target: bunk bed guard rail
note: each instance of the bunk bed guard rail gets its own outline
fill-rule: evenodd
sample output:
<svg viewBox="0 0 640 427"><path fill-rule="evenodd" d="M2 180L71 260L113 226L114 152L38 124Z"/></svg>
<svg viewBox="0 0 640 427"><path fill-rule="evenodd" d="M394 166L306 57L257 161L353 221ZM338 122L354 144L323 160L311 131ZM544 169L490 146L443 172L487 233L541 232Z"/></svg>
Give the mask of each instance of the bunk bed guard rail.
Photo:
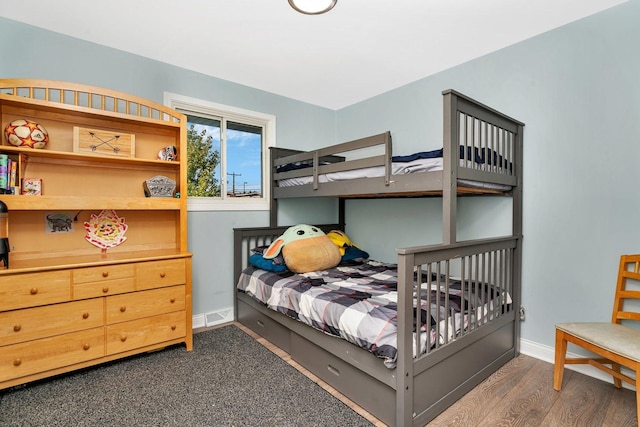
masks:
<svg viewBox="0 0 640 427"><path fill-rule="evenodd" d="M468 378L492 364L500 365L516 355L518 334L513 333L513 324L517 321L520 273L515 252L520 240L519 235L498 238L477 240L445 245L432 245L397 249L398 259L398 307L397 336L399 349L420 348L420 335L412 333L424 326L429 330L433 327L437 331L435 345L416 355L406 351L399 352L397 363L397 411L403 411L404 425L413 425L434 407L420 408L415 407L416 396L421 394L420 388L427 390L423 398L430 402L428 383L434 380L428 375L429 369L455 355L461 355L465 362L452 369L448 385L440 384L451 390L457 387L463 387ZM468 315L458 319L461 324L456 325L455 316L447 316L447 322L441 322L438 313L432 314L436 325L431 325L431 316L426 316L426 324L422 324L421 305L416 303L416 296L430 291L437 301L449 294L449 285L454 282L462 282L462 302L466 299L470 309ZM485 353L481 356L468 350L474 343L491 334L499 336L491 347L482 347Z"/></svg>

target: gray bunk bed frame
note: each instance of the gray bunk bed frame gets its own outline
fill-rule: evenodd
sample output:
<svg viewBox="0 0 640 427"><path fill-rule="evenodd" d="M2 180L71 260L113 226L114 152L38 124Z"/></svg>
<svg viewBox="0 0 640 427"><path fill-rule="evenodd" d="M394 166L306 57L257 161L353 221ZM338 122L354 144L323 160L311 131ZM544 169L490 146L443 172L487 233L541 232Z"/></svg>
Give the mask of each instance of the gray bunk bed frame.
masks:
<svg viewBox="0 0 640 427"><path fill-rule="evenodd" d="M268 308L241 291L234 292L235 319L285 351L296 361L386 424L393 426L419 426L427 423L519 353L519 323L522 228L522 133L524 124L453 90L443 91L444 109L443 170L397 176L390 173L392 146L389 132L309 152L274 148L271 153L271 227L234 229L234 277L237 282L253 247L268 244L289 227L277 225L277 199L292 197L339 197L338 224L318 225L325 230L344 229L344 200L348 198L413 197L442 197L443 219L443 244L397 249L398 278L397 367L390 370L373 354L339 338L333 337ZM512 297L508 304L503 301L489 313L473 321L457 335L435 345L424 354L414 356L413 349L419 343L413 333L414 318L420 319L419 307L414 309L415 275L434 272L446 278L436 286L448 286L448 277L458 275L472 283L496 283ZM460 242L456 241L457 196L467 194L498 194L513 197L512 234L508 236ZM324 173L380 165L385 167L385 176L338 182L319 182L318 176ZM310 173L297 171L277 173L278 165L313 160L313 183L291 187L277 187L277 180ZM506 159L507 167L500 167L491 161L482 167L457 155L459 147L485 147ZM385 155L349 160L337 154L376 145L384 146ZM509 191L473 189L460 184L460 179L509 185Z"/></svg>

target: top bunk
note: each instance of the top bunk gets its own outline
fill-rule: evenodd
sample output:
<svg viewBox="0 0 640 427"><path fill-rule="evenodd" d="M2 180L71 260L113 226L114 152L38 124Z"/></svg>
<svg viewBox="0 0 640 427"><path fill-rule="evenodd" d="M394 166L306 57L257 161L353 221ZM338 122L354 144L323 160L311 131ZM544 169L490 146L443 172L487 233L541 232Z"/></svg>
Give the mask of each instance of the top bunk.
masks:
<svg viewBox="0 0 640 427"><path fill-rule="evenodd" d="M430 196L494 194L509 195L520 185L522 173L522 123L466 96L453 90L443 91L444 110L443 121L444 130L442 147L435 150L416 153L406 156L393 156L391 131L311 151L302 151L278 148L271 148L271 193L273 199L304 197L374 198L389 197L421 197ZM370 155L374 152L383 154Z"/></svg>

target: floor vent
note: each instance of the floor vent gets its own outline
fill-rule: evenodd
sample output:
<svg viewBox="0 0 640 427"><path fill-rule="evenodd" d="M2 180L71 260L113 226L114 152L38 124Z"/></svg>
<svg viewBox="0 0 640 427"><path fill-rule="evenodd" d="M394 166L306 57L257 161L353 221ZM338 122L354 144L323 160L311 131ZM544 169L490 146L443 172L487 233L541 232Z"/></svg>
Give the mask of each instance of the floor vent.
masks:
<svg viewBox="0 0 640 427"><path fill-rule="evenodd" d="M214 312L208 313L205 316L205 323L207 327L216 325L232 321L232 309L225 309L227 310L222 310Z"/></svg>

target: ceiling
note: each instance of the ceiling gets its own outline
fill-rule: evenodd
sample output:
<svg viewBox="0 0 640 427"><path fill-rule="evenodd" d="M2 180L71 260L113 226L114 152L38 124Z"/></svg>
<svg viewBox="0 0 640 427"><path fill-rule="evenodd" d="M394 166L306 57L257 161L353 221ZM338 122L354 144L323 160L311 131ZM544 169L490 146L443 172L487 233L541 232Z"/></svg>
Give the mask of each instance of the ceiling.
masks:
<svg viewBox="0 0 640 427"><path fill-rule="evenodd" d="M212 76L331 109L338 109L390 90L619 4L627 0L339 0L337 6L327 14L314 16L302 15L290 8L286 0L55 0L0 0L0 16L203 73Z"/></svg>

